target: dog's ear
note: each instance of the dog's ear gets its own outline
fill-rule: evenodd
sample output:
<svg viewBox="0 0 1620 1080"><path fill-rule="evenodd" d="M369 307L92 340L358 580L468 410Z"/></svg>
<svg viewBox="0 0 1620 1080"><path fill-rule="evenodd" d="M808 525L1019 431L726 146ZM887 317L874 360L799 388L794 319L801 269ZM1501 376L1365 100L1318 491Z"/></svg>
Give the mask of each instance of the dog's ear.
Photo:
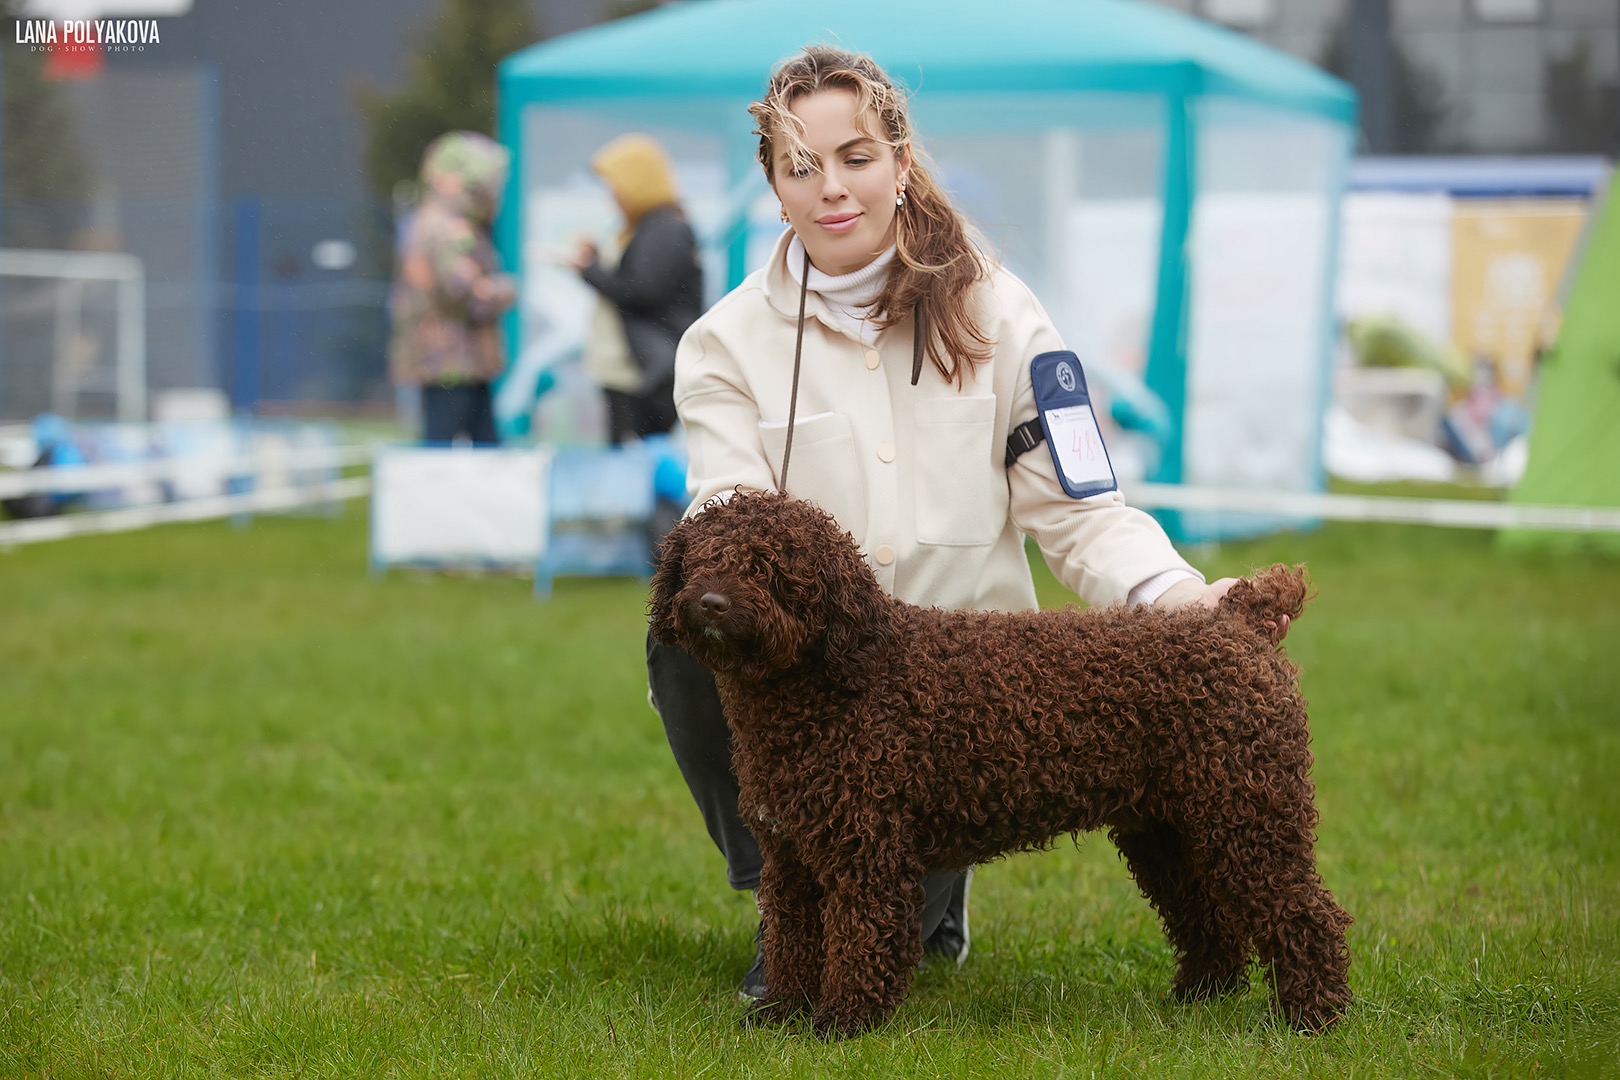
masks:
<svg viewBox="0 0 1620 1080"><path fill-rule="evenodd" d="M649 623L652 634L662 644L673 645L676 628L674 617L675 599L683 584L684 555L687 541L686 534L690 526L688 520L682 520L667 531L658 546L648 606Z"/></svg>
<svg viewBox="0 0 1620 1080"><path fill-rule="evenodd" d="M892 631L893 604L857 557L830 568L832 572L823 574L824 596L824 665L829 679L849 692L862 693L870 683L875 663L888 646Z"/></svg>

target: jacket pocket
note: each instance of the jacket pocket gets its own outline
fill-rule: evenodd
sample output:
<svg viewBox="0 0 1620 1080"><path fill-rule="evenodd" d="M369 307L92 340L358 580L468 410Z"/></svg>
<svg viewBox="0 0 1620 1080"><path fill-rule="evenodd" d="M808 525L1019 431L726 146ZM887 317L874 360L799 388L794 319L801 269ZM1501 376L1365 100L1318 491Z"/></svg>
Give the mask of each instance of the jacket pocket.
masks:
<svg viewBox="0 0 1620 1080"><path fill-rule="evenodd" d="M1005 525L1008 497L1005 481L992 466L998 459L992 456L997 401L992 395L925 399L916 402L914 416L916 437L915 500L918 543L954 546L976 546L995 542Z"/></svg>
<svg viewBox="0 0 1620 1080"><path fill-rule="evenodd" d="M813 502L832 515L842 527L852 533L858 544L864 544L868 521L864 478L859 469L851 426L848 417L838 412L796 417L789 465L790 495ZM779 487L787 433L786 424L761 422L759 426L761 439L773 476Z"/></svg>

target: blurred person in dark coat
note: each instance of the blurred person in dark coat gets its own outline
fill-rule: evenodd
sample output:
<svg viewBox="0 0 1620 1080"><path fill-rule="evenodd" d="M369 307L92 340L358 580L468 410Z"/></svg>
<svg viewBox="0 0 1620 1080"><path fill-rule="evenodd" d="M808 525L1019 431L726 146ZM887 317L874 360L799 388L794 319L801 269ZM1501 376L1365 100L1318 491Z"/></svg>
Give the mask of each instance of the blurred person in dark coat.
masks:
<svg viewBox="0 0 1620 1080"><path fill-rule="evenodd" d="M673 398L675 351L683 332L702 312L703 282L695 235L679 204L673 170L663 148L649 136L629 133L608 143L591 159L591 167L608 187L625 219L617 263L609 266L592 242L582 244L573 264L580 274L618 313L634 370L634 378L618 382L597 376L609 404L610 441L616 445L632 436L641 437L668 432L677 421Z"/></svg>

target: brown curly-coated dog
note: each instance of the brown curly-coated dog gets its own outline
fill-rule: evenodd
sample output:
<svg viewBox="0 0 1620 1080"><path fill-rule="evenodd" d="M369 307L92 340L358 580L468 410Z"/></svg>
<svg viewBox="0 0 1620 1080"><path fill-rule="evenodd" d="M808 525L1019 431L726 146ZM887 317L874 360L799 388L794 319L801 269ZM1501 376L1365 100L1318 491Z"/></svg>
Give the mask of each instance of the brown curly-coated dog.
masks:
<svg viewBox="0 0 1620 1080"><path fill-rule="evenodd" d="M1350 1001L1346 932L1351 920L1324 887L1314 862L1315 809L1305 705L1293 666L1277 649L1277 626L1300 612L1307 591L1303 571L1279 566L1236 584L1216 609L1109 608L1026 613L952 611L908 605L882 592L848 534L815 505L772 493L737 494L676 525L663 542L653 583L650 623L660 641L683 648L714 673L731 731L744 820L753 822L764 860L759 890L768 996L749 1021L784 1022L807 1014L823 1036L857 1033L885 1021L904 998L920 958L921 881L928 870L966 867L1010 852L1044 847L1064 834L1105 827L1161 920L1178 959L1174 995L1191 1000L1244 988L1250 957L1258 954L1286 1020L1301 1030L1321 1030L1338 1018Z"/></svg>

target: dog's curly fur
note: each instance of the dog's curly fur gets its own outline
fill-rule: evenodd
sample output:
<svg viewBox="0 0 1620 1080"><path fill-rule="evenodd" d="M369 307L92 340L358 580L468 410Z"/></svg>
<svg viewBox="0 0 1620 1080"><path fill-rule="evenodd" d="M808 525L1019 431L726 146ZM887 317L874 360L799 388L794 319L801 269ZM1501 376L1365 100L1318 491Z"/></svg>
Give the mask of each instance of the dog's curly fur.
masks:
<svg viewBox="0 0 1620 1080"><path fill-rule="evenodd" d="M1160 917L1178 959L1174 995L1190 1000L1243 988L1250 956L1259 956L1284 1017L1300 1030L1321 1030L1337 1019L1350 1001L1346 932L1351 920L1323 886L1313 858L1316 822L1306 710L1294 666L1277 649L1277 627L1300 612L1307 592L1303 571L1279 566L1236 584L1216 609L1111 608L1014 614L923 609L892 598L880 589L849 535L814 505L774 493L737 493L674 527L661 546L649 610L657 639L683 648L714 673L730 727L744 819L752 822L765 859L759 890L768 996L750 1020L778 1023L808 1014L818 1034L849 1035L883 1022L903 1000L920 957L921 881L927 870L965 867L1014 851L1045 847L1063 835L1104 827Z"/></svg>

